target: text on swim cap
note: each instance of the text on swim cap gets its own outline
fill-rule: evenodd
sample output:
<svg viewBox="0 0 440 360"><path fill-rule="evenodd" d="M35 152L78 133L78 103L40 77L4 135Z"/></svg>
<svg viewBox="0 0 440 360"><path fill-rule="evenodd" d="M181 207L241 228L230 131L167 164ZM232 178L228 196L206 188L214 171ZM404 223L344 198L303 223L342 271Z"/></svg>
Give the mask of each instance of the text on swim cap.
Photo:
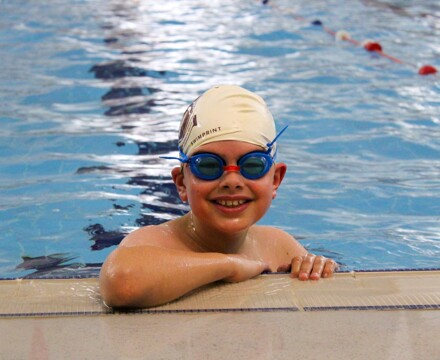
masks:
<svg viewBox="0 0 440 360"><path fill-rule="evenodd" d="M190 147L194 145L197 142L202 139L206 136L210 134L215 133L221 131L221 127L219 126L220 127L216 127L203 132L193 139L190 144Z"/></svg>

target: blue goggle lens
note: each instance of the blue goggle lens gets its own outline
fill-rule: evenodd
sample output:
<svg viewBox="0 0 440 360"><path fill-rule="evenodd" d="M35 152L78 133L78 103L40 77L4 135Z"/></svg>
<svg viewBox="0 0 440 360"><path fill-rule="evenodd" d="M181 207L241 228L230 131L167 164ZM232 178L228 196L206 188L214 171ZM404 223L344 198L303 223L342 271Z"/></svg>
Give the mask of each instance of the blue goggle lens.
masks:
<svg viewBox="0 0 440 360"><path fill-rule="evenodd" d="M207 180L213 180L219 178L223 172L223 160L217 156L205 154L200 154L190 158L190 167L193 174L202 179Z"/></svg>

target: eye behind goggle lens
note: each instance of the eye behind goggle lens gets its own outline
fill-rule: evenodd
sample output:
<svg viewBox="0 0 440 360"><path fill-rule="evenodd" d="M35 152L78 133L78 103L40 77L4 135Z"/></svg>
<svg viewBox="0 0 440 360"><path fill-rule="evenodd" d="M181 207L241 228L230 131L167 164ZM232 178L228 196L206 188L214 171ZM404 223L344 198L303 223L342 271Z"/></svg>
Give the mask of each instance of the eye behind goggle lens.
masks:
<svg viewBox="0 0 440 360"><path fill-rule="evenodd" d="M240 172L248 179L257 179L263 177L267 173L270 168L272 163L270 157L266 156L250 154L249 156L242 158L239 164L240 168Z"/></svg>
<svg viewBox="0 0 440 360"><path fill-rule="evenodd" d="M222 160L213 156L208 156L204 155L206 156L200 157L194 156L190 162L190 166L193 173L197 176L202 179L208 180L212 180L216 179L222 175L223 171L223 165Z"/></svg>

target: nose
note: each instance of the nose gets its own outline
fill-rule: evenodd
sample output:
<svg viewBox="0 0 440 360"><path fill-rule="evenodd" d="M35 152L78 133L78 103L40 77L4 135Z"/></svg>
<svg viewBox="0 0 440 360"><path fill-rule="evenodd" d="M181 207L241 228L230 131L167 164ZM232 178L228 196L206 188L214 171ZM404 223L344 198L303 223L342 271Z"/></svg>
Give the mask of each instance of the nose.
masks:
<svg viewBox="0 0 440 360"><path fill-rule="evenodd" d="M239 166L232 165L230 166L225 166L224 169L225 171L220 178L220 187L228 189L234 189L243 187L243 177L239 171L240 170Z"/></svg>

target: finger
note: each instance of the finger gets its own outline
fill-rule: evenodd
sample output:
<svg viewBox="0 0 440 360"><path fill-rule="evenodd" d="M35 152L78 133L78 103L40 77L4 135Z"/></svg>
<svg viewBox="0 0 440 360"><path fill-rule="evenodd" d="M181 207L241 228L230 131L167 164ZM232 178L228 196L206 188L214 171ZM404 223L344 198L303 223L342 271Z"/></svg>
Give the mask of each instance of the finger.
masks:
<svg viewBox="0 0 440 360"><path fill-rule="evenodd" d="M301 280L308 280L312 270L315 259L315 255L310 253L306 254L301 264L298 277Z"/></svg>
<svg viewBox="0 0 440 360"><path fill-rule="evenodd" d="M304 256L303 256L298 255L293 257L291 265L291 277L296 278L300 277L299 276L300 271Z"/></svg>
<svg viewBox="0 0 440 360"><path fill-rule="evenodd" d="M324 278L331 277L336 270L338 269L338 265L335 261L331 259L327 259L322 273L322 277Z"/></svg>
<svg viewBox="0 0 440 360"><path fill-rule="evenodd" d="M322 256L316 256L314 261L313 268L310 275L310 279L314 280L318 280L320 278L325 266L327 258L326 258Z"/></svg>

